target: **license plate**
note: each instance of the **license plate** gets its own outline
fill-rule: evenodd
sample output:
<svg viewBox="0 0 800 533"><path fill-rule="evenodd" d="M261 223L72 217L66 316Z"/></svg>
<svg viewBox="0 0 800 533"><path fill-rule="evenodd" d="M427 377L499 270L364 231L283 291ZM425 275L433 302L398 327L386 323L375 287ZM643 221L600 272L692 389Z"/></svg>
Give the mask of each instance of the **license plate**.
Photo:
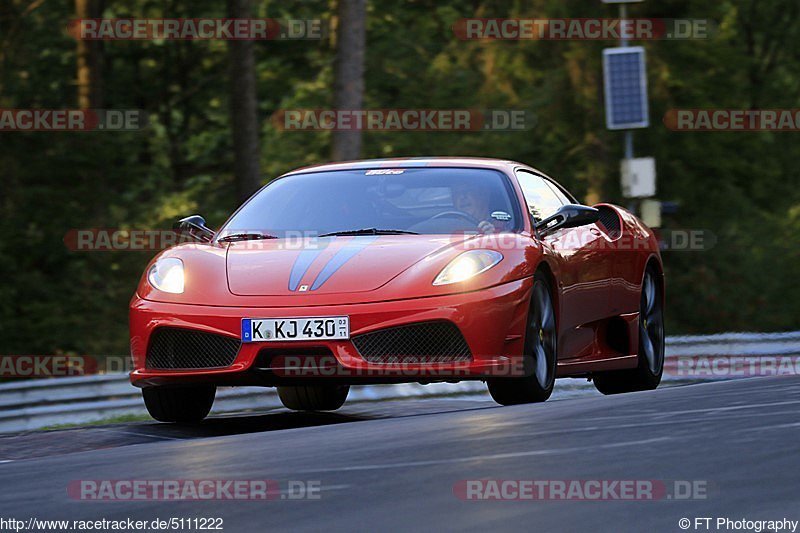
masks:
<svg viewBox="0 0 800 533"><path fill-rule="evenodd" d="M321 340L344 340L349 339L349 317L345 316L333 317L283 318L276 319L270 318L247 318L242 320L242 342L275 342Z"/></svg>

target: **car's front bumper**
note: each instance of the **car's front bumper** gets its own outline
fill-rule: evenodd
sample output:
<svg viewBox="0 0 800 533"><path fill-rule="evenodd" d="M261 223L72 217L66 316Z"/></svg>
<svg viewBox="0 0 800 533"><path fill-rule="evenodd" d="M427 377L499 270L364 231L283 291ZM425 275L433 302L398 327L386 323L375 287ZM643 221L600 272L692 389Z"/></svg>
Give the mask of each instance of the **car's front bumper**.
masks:
<svg viewBox="0 0 800 533"><path fill-rule="evenodd" d="M332 380L350 383L440 381L484 378L488 376L512 375L519 372L532 280L527 278L478 291L442 296L371 303L297 307L225 307L155 302L136 297L131 301L130 316L131 349L133 368L130 377L133 384L140 387L184 383L214 383L220 385L273 385L285 382ZM446 321L456 324L473 354L470 361L439 363L404 362L397 364L370 363L361 356L352 341L315 341L242 343L233 363L223 368L181 369L154 369L146 367L146 355L152 332L159 327L183 328L241 339L241 319L253 317L264 318L339 316L350 316L350 337L387 328L423 322ZM289 372L284 364L278 371L260 366L259 352L267 347L273 352L285 349L289 353L297 353L298 349L319 348L330 350L335 368L315 372L306 366Z"/></svg>

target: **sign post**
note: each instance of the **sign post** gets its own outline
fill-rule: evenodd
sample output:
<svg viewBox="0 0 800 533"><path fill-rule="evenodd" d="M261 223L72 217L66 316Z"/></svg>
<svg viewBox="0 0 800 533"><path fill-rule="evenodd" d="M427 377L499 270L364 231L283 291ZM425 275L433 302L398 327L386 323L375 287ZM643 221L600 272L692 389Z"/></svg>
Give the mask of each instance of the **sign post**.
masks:
<svg viewBox="0 0 800 533"><path fill-rule="evenodd" d="M624 27L620 34L619 47L603 49L603 71L607 130L624 130L624 158L620 165L623 196L630 198L651 197L655 195L655 162L653 158L634 158L633 129L649 127L649 112L645 49L639 46L629 46L627 32ZM605 4L619 3L619 20L627 20L627 3L639 3L644 0L602 0Z"/></svg>

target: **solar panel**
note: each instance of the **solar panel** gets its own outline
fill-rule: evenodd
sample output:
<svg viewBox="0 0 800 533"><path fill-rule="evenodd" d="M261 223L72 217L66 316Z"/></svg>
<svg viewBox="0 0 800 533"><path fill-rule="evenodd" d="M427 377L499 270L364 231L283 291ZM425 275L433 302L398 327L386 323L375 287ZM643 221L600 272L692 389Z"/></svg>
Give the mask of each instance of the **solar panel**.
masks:
<svg viewBox="0 0 800 533"><path fill-rule="evenodd" d="M607 128L614 130L620 129L643 128L649 126L649 120L645 63L645 50L641 47L620 47L604 49L603 54L603 63Z"/></svg>

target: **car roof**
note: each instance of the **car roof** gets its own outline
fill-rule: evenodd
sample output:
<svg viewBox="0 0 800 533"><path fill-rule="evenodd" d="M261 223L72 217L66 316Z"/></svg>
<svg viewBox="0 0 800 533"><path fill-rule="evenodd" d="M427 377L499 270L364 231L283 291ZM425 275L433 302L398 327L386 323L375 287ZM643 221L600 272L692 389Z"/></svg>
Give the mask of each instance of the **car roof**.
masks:
<svg viewBox="0 0 800 533"><path fill-rule="evenodd" d="M493 169L503 171L510 171L517 167L532 168L527 165L515 161L502 159L469 157L413 157L411 158L400 158L370 159L328 163L304 167L290 171L283 176L305 173L344 170L351 170L381 168L452 167Z"/></svg>

